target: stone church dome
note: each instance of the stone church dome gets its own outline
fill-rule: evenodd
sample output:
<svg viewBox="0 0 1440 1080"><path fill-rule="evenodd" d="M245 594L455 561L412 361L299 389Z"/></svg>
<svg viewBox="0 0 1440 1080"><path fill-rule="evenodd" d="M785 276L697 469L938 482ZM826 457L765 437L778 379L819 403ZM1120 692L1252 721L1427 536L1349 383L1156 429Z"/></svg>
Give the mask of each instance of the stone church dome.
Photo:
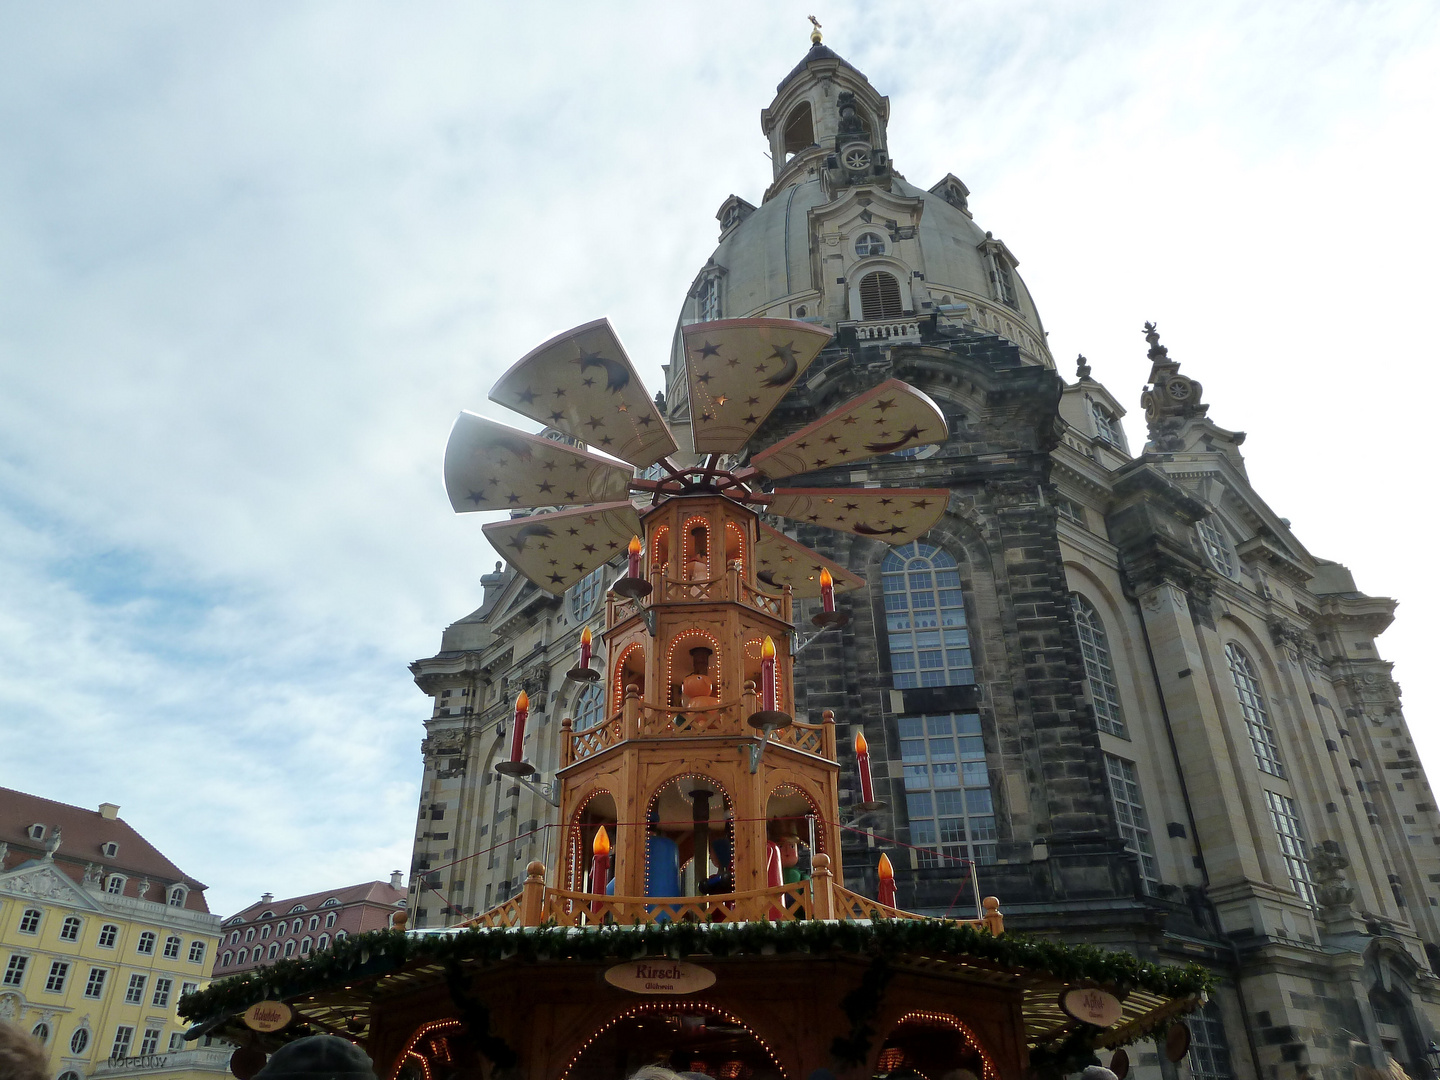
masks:
<svg viewBox="0 0 1440 1080"><path fill-rule="evenodd" d="M681 313L681 325L721 318L764 316L807 320L837 331L853 326L860 340L917 336L924 321L959 324L1003 338L1019 347L1023 361L1053 368L1038 310L1017 271L1018 261L1004 244L972 220L966 185L950 174L927 190L918 189L893 169L887 146L888 98L878 94L862 73L818 42L782 83L761 118L774 166L773 182L757 206L738 196L729 196L717 214L721 227L720 244L692 283ZM677 350L672 372L684 365Z"/></svg>

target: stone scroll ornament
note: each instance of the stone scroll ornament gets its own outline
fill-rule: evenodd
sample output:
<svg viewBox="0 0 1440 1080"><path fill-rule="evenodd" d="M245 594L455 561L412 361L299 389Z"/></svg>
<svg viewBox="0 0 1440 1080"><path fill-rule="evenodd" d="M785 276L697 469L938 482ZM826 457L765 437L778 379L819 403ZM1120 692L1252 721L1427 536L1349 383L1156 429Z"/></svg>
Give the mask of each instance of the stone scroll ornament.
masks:
<svg viewBox="0 0 1440 1080"><path fill-rule="evenodd" d="M841 405L795 434L766 446L755 446L756 434L784 396L802 381L830 341L830 332L806 322L752 317L694 324L682 330L691 451L684 451L606 319L596 320L554 337L518 361L495 384L490 399L548 427L544 437L466 411L456 420L445 452L444 481L455 512L510 511L514 516L484 525L486 537L519 572L547 593L561 594L597 568L626 552L629 539L639 534L639 509L690 494L720 494L775 516L900 546L929 531L946 511L947 490L840 487L771 487L775 481L943 442L949 435L944 413L924 393L893 379ZM778 530L765 527L756 554L760 581L780 593L788 586L797 597L819 596L821 569L829 572L836 592L860 588L863 580Z"/></svg>

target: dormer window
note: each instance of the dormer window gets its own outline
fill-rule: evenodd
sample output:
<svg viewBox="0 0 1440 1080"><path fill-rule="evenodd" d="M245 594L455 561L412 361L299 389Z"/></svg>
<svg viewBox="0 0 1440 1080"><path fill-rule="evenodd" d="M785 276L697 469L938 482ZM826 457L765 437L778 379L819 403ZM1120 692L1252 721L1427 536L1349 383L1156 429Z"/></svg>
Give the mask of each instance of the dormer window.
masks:
<svg viewBox="0 0 1440 1080"><path fill-rule="evenodd" d="M1091 408L1097 435L1101 440L1118 449L1125 450L1125 445L1122 430L1117 417L1102 403L1092 401Z"/></svg>
<svg viewBox="0 0 1440 1080"><path fill-rule="evenodd" d="M176 885L170 890L168 902L170 906L180 907L184 907L186 899L186 889L182 886Z"/></svg>
<svg viewBox="0 0 1440 1080"><path fill-rule="evenodd" d="M855 247L857 256L862 258L883 255L885 251L885 240L880 234L872 232L865 232L856 240Z"/></svg>
<svg viewBox="0 0 1440 1080"><path fill-rule="evenodd" d="M126 878L120 875L116 874L110 876L106 884L106 893L113 895L117 895L122 894L126 883Z"/></svg>
<svg viewBox="0 0 1440 1080"><path fill-rule="evenodd" d="M100 849L103 856L107 858L115 858L118 854L118 843L112 841L102 844Z"/></svg>
<svg viewBox="0 0 1440 1080"><path fill-rule="evenodd" d="M703 322L717 320L720 316L720 307L719 284L718 278L710 277L701 283L696 295L698 319Z"/></svg>
<svg viewBox="0 0 1440 1080"><path fill-rule="evenodd" d="M40 823L35 823L28 828L27 832L30 838L37 841L43 841L45 838L45 825Z"/></svg>

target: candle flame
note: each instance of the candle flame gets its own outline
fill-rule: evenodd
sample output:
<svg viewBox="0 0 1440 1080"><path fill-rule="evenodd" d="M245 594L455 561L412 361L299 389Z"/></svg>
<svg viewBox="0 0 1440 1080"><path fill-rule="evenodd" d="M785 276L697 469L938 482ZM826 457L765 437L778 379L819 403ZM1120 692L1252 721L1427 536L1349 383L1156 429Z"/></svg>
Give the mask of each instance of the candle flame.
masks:
<svg viewBox="0 0 1440 1080"><path fill-rule="evenodd" d="M854 742L854 748L857 755L868 753L868 745L863 733L857 731Z"/></svg>
<svg viewBox="0 0 1440 1080"><path fill-rule="evenodd" d="M595 855L608 855L611 849L611 846L607 831L602 825L597 831L592 846L592 853Z"/></svg>
<svg viewBox="0 0 1440 1080"><path fill-rule="evenodd" d="M761 655L763 659L773 659L776 654L776 648L773 639L767 635L762 646Z"/></svg>
<svg viewBox="0 0 1440 1080"><path fill-rule="evenodd" d="M882 853L879 860L878 867L878 874L881 879L893 879L894 875L894 870L887 855Z"/></svg>
<svg viewBox="0 0 1440 1080"><path fill-rule="evenodd" d="M516 708L517 712L529 711L529 700L528 695L523 689L519 694L516 700Z"/></svg>
<svg viewBox="0 0 1440 1080"><path fill-rule="evenodd" d="M820 583L822 588L828 588L833 587L833 577L826 568L821 568Z"/></svg>
<svg viewBox="0 0 1440 1080"><path fill-rule="evenodd" d="M592 642L592 634L588 625L583 628L580 640L581 640L582 645L589 646Z"/></svg>
<svg viewBox="0 0 1440 1080"><path fill-rule="evenodd" d="M642 544L638 536L632 536L632 539L629 544L628 548L629 554L639 554L642 550Z"/></svg>

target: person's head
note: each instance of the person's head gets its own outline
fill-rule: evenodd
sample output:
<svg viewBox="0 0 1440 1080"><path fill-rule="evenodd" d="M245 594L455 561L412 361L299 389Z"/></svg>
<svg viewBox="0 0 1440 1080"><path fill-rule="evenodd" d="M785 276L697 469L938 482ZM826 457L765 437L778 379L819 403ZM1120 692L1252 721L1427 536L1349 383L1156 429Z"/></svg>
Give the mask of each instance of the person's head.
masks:
<svg viewBox="0 0 1440 1080"><path fill-rule="evenodd" d="M658 1065L649 1065L641 1068L632 1074L628 1080L679 1080L679 1074L672 1070Z"/></svg>
<svg viewBox="0 0 1440 1080"><path fill-rule="evenodd" d="M39 1041L11 1023L0 1021L0 1076L8 1080L49 1080L50 1073L46 1051Z"/></svg>
<svg viewBox="0 0 1440 1080"><path fill-rule="evenodd" d="M252 1080L377 1080L370 1058L359 1047L347 1040L334 1035L315 1035L299 1039L285 1045L271 1055L263 1069L256 1073Z"/></svg>

